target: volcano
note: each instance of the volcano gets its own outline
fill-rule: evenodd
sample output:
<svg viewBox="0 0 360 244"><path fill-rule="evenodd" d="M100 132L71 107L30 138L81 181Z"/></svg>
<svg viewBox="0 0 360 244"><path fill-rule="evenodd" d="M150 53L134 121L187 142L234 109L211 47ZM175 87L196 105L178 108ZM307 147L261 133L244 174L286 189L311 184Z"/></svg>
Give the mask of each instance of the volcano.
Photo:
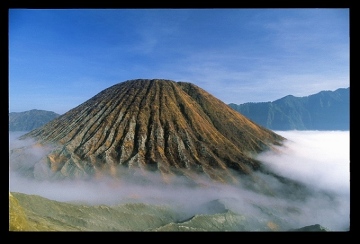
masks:
<svg viewBox="0 0 360 244"><path fill-rule="evenodd" d="M276 145L281 145L285 138L251 121L215 97L199 87L191 83L160 79L138 79L125 81L112 86L102 91L90 99L41 127L23 135L21 139L34 138L38 145L50 144L55 146L53 150L41 159L39 163L49 166L50 178L76 178L82 176L89 176L110 175L115 177L119 175L119 168L140 169L147 171L157 171L164 175L180 174L191 178L195 173L203 173L212 179L223 181L233 172L248 174L261 167L261 162L257 161L253 156Z"/></svg>

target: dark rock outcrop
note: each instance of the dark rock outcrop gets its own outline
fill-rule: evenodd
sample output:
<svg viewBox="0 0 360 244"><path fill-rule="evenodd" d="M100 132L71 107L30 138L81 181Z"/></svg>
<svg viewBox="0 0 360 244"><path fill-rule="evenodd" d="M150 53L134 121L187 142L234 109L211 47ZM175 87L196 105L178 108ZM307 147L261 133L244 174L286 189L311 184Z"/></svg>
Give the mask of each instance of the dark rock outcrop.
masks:
<svg viewBox="0 0 360 244"><path fill-rule="evenodd" d="M303 227L298 229L293 229L289 231L300 232L326 232L330 231L326 228L318 224L313 224L315 225L311 225Z"/></svg>

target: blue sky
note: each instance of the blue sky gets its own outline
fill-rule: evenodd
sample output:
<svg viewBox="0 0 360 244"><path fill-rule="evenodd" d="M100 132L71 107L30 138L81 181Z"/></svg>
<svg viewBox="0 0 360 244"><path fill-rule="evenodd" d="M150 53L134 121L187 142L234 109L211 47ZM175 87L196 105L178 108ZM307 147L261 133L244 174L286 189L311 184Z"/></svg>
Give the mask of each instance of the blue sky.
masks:
<svg viewBox="0 0 360 244"><path fill-rule="evenodd" d="M226 103L264 102L273 101L287 95L306 96L324 90L333 90L350 86L349 75L349 9L324 8L286 9L264 9L93 9L9 9L9 112L18 112L34 109L50 110L62 114L79 105L109 86L131 79L146 78L160 78L194 83Z"/></svg>

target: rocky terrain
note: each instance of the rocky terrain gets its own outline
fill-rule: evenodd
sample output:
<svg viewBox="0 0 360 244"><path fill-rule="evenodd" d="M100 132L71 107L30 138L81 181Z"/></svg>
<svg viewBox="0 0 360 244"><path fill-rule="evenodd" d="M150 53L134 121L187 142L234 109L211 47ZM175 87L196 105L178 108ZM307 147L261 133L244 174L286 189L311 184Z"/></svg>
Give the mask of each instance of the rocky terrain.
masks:
<svg viewBox="0 0 360 244"><path fill-rule="evenodd" d="M271 149L273 145L280 145L285 138L251 121L196 85L190 83L156 79L152 80L138 79L119 83L102 91L87 101L41 127L24 135L21 139L32 138L36 140L34 147L40 147L51 144L54 149L36 163L44 165L31 168L35 177L52 179L98 177L109 174L115 177L122 173L119 166L131 169L135 168L161 172L165 178L174 174L184 175L191 179L198 173L202 173L217 181L230 181L236 179L232 175L232 171L247 175L261 167L261 163L251 156L263 151ZM21 149L11 151L13 157L20 153Z"/></svg>

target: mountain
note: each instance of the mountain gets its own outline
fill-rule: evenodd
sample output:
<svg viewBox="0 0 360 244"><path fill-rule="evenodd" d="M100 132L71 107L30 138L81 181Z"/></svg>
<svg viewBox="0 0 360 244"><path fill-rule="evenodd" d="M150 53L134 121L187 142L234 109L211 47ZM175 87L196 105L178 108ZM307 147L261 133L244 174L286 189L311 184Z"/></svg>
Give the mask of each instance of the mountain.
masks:
<svg viewBox="0 0 360 244"><path fill-rule="evenodd" d="M123 82L109 87L83 103L41 127L34 130L24 135L21 139L32 138L38 141L34 147L41 145L54 145L53 150L36 163L43 166L30 168L36 177L55 178L69 178L98 177L109 174L115 177L122 173L121 168L139 169L160 172L165 178L170 175L178 174L191 178L198 172L204 173L213 180L226 181L231 179L233 171L247 175L260 168L262 164L251 156L266 150L271 149L273 145L280 145L285 138L251 121L196 85L190 83L159 79L138 79ZM44 168L48 170L37 171Z"/></svg>
<svg viewBox="0 0 360 244"><path fill-rule="evenodd" d="M340 88L334 91L324 91L311 95L303 97L297 97L290 95L271 102L247 103L237 105L232 103L228 105L256 123L272 130L350 130L350 88Z"/></svg>
<svg viewBox="0 0 360 244"><path fill-rule="evenodd" d="M21 112L13 112L9 113L9 131L30 131L36 128L40 127L59 116L59 114L55 113L56 112L41 110L34 109L32 110Z"/></svg>

